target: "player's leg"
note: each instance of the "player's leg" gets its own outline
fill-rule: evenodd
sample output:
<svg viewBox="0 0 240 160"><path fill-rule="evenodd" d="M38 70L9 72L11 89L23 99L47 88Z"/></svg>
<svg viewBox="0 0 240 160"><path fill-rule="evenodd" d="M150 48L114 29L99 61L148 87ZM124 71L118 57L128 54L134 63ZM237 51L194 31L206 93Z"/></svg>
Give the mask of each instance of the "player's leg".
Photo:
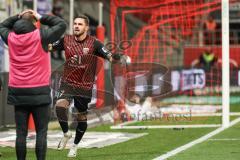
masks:
<svg viewBox="0 0 240 160"><path fill-rule="evenodd" d="M19 160L25 160L26 156L26 139L28 131L28 121L30 113L30 107L20 106L16 106L14 107L15 111L15 115L16 131L16 142L15 146L17 158Z"/></svg>
<svg viewBox="0 0 240 160"><path fill-rule="evenodd" d="M63 133L67 133L68 131L68 109L70 104L69 100L65 99L58 99L56 103L56 114L60 125L62 129Z"/></svg>
<svg viewBox="0 0 240 160"><path fill-rule="evenodd" d="M74 140L74 144L78 144L81 140L84 134L87 129L87 114L88 104L91 100L91 98L80 97L78 98L73 99L75 100L75 107L76 107L78 111L77 118L78 124L76 130L76 135Z"/></svg>
<svg viewBox="0 0 240 160"><path fill-rule="evenodd" d="M33 110L32 111L34 121L36 130L36 142L35 153L36 151L37 160L45 160L46 155L47 143L47 134L48 126L50 111L50 106L48 105L43 105L39 106L34 106Z"/></svg>
<svg viewBox="0 0 240 160"><path fill-rule="evenodd" d="M56 103L56 112L59 123L62 129L63 133L64 134L62 139L60 141L58 145L57 149L60 150L64 149L68 141L72 136L71 132L69 132L68 121L68 110L70 103L70 99L64 98L66 99L60 98L59 98Z"/></svg>
<svg viewBox="0 0 240 160"><path fill-rule="evenodd" d="M88 104L91 100L91 98L78 97L74 97L74 104L78 111L77 118L78 125L77 125L75 137L73 146L71 148L68 154L68 157L76 157L77 153L77 146L81 140L84 134L87 129L87 114Z"/></svg>

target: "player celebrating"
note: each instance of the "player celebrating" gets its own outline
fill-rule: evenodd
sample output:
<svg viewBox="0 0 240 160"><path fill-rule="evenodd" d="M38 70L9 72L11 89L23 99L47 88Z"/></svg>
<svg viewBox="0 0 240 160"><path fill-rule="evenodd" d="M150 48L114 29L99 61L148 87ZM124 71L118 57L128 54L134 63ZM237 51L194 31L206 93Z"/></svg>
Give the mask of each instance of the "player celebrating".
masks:
<svg viewBox="0 0 240 160"><path fill-rule="evenodd" d="M92 92L92 88L95 75L85 78L89 83L83 82L83 74L85 69L83 65L81 66L82 61L86 61L83 63L88 63L96 68L96 61L90 59L88 60L83 58L82 55L92 55L99 56L112 61L112 54L106 49L102 43L92 36L88 35L89 25L89 19L84 15L79 15L74 20L73 31L74 31L73 35L66 35L58 41L50 45L50 49L57 50L64 50L65 52L66 62L64 66L64 70L63 75L61 81L60 92L60 96L58 96L56 104L56 113L61 127L64 135L56 149L60 150L64 149L68 141L72 136L72 134L69 130L68 126L68 122L67 111L69 107L72 100L74 100L74 107L78 110L77 120L78 118L78 123L75 136L74 143L71 147L67 157L76 157L77 153L77 146L82 138L87 128L87 112L88 104L91 100ZM89 73L86 74L89 75Z"/></svg>

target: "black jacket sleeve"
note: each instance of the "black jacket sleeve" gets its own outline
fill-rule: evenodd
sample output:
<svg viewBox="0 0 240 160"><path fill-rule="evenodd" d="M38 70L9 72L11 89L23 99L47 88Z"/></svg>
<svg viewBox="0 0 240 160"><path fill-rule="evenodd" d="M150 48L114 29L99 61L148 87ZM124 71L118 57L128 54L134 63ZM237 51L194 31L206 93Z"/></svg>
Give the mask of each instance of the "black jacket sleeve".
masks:
<svg viewBox="0 0 240 160"><path fill-rule="evenodd" d="M49 26L49 28L42 28L40 29L42 41L43 50L48 51L48 44L51 43L55 42L60 39L62 35L63 35L65 31L67 26L63 19L60 18L56 16L45 15L44 14L40 20L41 24Z"/></svg>
<svg viewBox="0 0 240 160"><path fill-rule="evenodd" d="M5 20L1 23L0 24L0 35L5 43L8 44L8 36L10 32L11 31L14 24L19 18L18 19L18 15L16 15L11 17L10 17Z"/></svg>
<svg viewBox="0 0 240 160"><path fill-rule="evenodd" d="M111 52L103 45L105 44L102 44L99 40L95 40L94 44L95 52L96 55L101 57L105 59L108 59L109 61L110 56L112 56Z"/></svg>
<svg viewBox="0 0 240 160"><path fill-rule="evenodd" d="M52 44L52 51L59 50L59 51L64 50L64 37L61 38L61 39L53 43Z"/></svg>

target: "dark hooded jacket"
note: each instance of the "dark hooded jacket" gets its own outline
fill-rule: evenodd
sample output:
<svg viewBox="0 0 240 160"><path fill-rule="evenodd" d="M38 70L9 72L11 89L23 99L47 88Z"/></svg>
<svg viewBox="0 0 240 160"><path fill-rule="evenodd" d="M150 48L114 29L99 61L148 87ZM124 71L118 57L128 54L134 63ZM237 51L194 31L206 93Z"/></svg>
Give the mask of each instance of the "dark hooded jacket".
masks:
<svg viewBox="0 0 240 160"><path fill-rule="evenodd" d="M50 88L50 86L44 86L28 88L22 88L10 87L9 85L8 98L8 103L12 105L18 106L19 105L40 105L47 104L51 103ZM41 42L43 50L47 52L48 50L48 44L56 41L61 38L62 34L64 33L66 29L66 25L64 21L60 18L55 16L44 15L40 20L41 24L46 25L49 27L47 28L40 28L40 32ZM17 15L16 16L10 17L1 23L0 24L0 35L5 43L8 45L8 37L10 32L15 32L15 34L26 34L32 32L37 29L36 28L32 22L23 19L19 19Z"/></svg>

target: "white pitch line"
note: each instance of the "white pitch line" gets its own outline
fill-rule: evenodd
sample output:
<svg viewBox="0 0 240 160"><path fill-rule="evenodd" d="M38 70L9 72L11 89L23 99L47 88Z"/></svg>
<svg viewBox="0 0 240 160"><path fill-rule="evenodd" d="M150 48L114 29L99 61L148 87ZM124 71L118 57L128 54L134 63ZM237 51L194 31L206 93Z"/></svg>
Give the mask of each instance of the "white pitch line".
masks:
<svg viewBox="0 0 240 160"><path fill-rule="evenodd" d="M163 128L161 129L177 128L208 128L221 127L221 124L211 124L207 125L206 123L206 125L202 124L198 125L197 124L195 125L154 125L138 126L111 126L111 129L158 129Z"/></svg>
<svg viewBox="0 0 240 160"><path fill-rule="evenodd" d="M189 143L177 148L158 157L153 159L154 160L166 160L166 159L175 155L192 147L197 144L201 143L214 136L217 134L218 134L228 128L240 122L240 118L238 118L233 121L232 121L228 127L222 127L215 130L206 135L203 136L198 139L195 140Z"/></svg>
<svg viewBox="0 0 240 160"><path fill-rule="evenodd" d="M222 116L222 113L210 113L208 114L193 114L190 116L195 117L205 117L205 116L209 117ZM231 111L230 116L240 116L240 112L232 112Z"/></svg>
<svg viewBox="0 0 240 160"><path fill-rule="evenodd" d="M129 121L121 123L115 126L123 126L131 124L138 122L137 120L132 120L134 121Z"/></svg>
<svg viewBox="0 0 240 160"><path fill-rule="evenodd" d="M228 138L224 138L222 139L208 139L208 141L240 141L240 139L239 139L234 138L236 139L232 138L233 139Z"/></svg>
<svg viewBox="0 0 240 160"><path fill-rule="evenodd" d="M3 137L5 138L0 138L0 141L4 141L2 142L7 141L11 141L16 139L16 135L12 135L14 136Z"/></svg>
<svg viewBox="0 0 240 160"><path fill-rule="evenodd" d="M110 127L112 129L152 129L169 128L206 128L217 127L221 127L221 124L206 124L188 125L155 125L137 126L127 126L125 125L133 124L140 121L134 120L133 121L129 121L115 125ZM193 114L190 116L194 117L217 116L222 116L222 113L213 113L211 114ZM233 116L240 116L240 112L231 112L230 115Z"/></svg>

